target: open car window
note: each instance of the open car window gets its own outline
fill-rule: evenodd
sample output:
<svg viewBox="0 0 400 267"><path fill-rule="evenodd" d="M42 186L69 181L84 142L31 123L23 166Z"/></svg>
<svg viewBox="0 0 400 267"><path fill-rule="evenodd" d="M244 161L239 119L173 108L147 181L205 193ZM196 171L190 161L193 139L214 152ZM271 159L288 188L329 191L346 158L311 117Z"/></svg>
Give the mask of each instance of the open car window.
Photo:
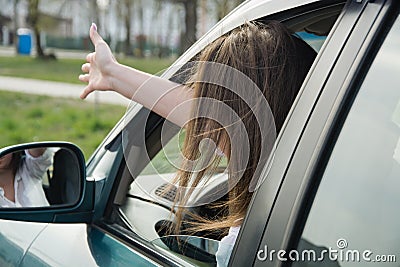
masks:
<svg viewBox="0 0 400 267"><path fill-rule="evenodd" d="M164 232L160 231L159 225L164 222L173 223L175 219L173 205L176 194L177 188L169 185L176 175L179 165L179 158L185 132L178 129L171 131L169 142L163 147L160 139L160 129L163 124L163 119L159 118L158 126L154 126L153 132L159 132L152 137L150 131L146 133L146 148L135 148L130 151L130 155L136 159L137 165L134 174L126 168L122 175L121 184L127 187L119 191L121 195L117 195L118 211L125 225L133 234L162 250L175 254L180 255L194 265L202 265L209 259L192 257L199 248L195 243L203 244L206 240L215 247L223 236L219 234L211 234L206 237L201 234L197 237L191 236L173 238ZM305 15L304 21L298 17L283 23L289 27L296 35L305 41L317 52L321 49L343 6L342 4L332 9L318 20L309 14ZM223 160L221 164L221 172L215 175L207 187L201 189L193 201L203 201L202 197L215 194L215 190L227 185L228 177L227 173L223 171L227 161ZM211 211L205 205L195 206L190 211L206 217ZM187 243L191 252L183 252L175 242ZM182 80L177 73L177 81L185 81L186 75ZM219 201L226 201L228 195L224 195ZM140 153L146 153L146 159L142 157ZM209 251L200 251L207 256ZM137 128L132 128L134 133L137 134ZM267 18L262 18L260 22L269 20ZM325 22L318 25L319 20ZM150 161L146 160L149 155ZM132 140L130 144L136 143Z"/></svg>

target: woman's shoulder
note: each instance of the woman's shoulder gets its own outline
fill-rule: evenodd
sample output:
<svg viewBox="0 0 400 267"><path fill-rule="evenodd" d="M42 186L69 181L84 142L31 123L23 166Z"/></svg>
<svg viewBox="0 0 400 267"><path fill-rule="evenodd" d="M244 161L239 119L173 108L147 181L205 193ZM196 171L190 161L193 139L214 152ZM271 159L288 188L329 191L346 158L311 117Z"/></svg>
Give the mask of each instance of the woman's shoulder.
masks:
<svg viewBox="0 0 400 267"><path fill-rule="evenodd" d="M233 226L235 227L230 227L229 230L228 234L222 238L220 242L228 244L234 244L237 238L238 234L240 230L240 226Z"/></svg>
<svg viewBox="0 0 400 267"><path fill-rule="evenodd" d="M239 232L240 230L240 226L233 226L235 227L230 227L228 234L229 235L224 236L219 243L219 246L216 254L217 266L220 267L227 266L228 263L235 243Z"/></svg>

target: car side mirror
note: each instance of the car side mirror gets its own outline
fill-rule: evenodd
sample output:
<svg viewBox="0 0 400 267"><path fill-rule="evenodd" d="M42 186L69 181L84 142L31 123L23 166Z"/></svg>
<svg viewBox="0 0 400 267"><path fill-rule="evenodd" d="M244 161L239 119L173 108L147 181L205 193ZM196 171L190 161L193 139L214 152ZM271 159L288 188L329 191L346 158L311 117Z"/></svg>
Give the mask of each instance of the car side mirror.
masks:
<svg viewBox="0 0 400 267"><path fill-rule="evenodd" d="M94 182L86 180L86 170L84 157L80 149L73 144L65 142L39 142L16 145L0 149L0 219L7 219L46 222L84 222L88 221L93 210Z"/></svg>

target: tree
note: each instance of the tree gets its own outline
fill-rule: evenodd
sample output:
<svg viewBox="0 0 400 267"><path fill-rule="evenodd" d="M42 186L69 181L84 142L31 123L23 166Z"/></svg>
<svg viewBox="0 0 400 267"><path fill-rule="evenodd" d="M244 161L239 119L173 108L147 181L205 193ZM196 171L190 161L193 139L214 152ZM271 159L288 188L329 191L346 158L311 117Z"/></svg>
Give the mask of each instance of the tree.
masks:
<svg viewBox="0 0 400 267"><path fill-rule="evenodd" d="M181 52L185 51L188 48L196 41L197 37L196 38L197 30L197 16L198 0L166 0L166 1L174 3L183 5L185 14L185 19L184 17L185 25L185 29L181 34L180 42L180 46Z"/></svg>
<svg viewBox="0 0 400 267"><path fill-rule="evenodd" d="M226 16L227 14L237 6L243 2L245 0L234 0L236 1L228 0L213 0L217 7L217 19L219 20Z"/></svg>
<svg viewBox="0 0 400 267"><path fill-rule="evenodd" d="M229 1L227 0L215 0L215 2L217 5L217 19L218 21L227 15L230 9L229 5Z"/></svg>
<svg viewBox="0 0 400 267"><path fill-rule="evenodd" d="M185 30L182 34L181 39L181 48L182 52L186 50L195 42L197 38L196 33L197 35L197 9L198 5L197 4L198 0L174 0L179 3L183 4L185 12Z"/></svg>
<svg viewBox="0 0 400 267"><path fill-rule="evenodd" d="M100 25L99 11L99 7L97 1L98 0L90 0L90 4L91 16L92 21L99 25Z"/></svg>
<svg viewBox="0 0 400 267"><path fill-rule="evenodd" d="M183 51L184 51L188 48L195 42L197 38L196 33L197 35L197 0L185 0L183 4L184 4L185 12L185 38L183 42Z"/></svg>
<svg viewBox="0 0 400 267"><path fill-rule="evenodd" d="M125 11L124 22L126 31L125 42L125 48L124 46L125 54L128 55L132 55L133 53L132 49L131 48L131 16L132 12L131 12L133 4L133 1L131 0L124 0L125 7Z"/></svg>
<svg viewBox="0 0 400 267"><path fill-rule="evenodd" d="M36 47L37 57L41 58L45 58L45 54L44 53L41 45L40 30L39 21L40 17L39 4L40 0L28 0L28 14L27 21L28 23L32 28L33 29L36 41Z"/></svg>
<svg viewBox="0 0 400 267"><path fill-rule="evenodd" d="M234 3L234 5L235 7L239 5L243 2L245 1L243 0L237 0L233 1Z"/></svg>
<svg viewBox="0 0 400 267"><path fill-rule="evenodd" d="M13 16L14 23L14 27L13 42L17 53L18 51L18 41L17 31L19 27L18 18L18 6L19 0L14 0L13 3L13 8L14 18Z"/></svg>
<svg viewBox="0 0 400 267"><path fill-rule="evenodd" d="M139 26L139 34L136 38L137 43L139 48L137 56L142 57L144 57L144 53L146 41L146 37L144 33L144 12L142 0L137 0L135 1L136 7L137 12L138 10L138 17L140 25Z"/></svg>
<svg viewBox="0 0 400 267"><path fill-rule="evenodd" d="M134 0L124 0L122 1L117 1L117 8L119 17L122 18L123 23L126 31L125 34L125 38L124 42L123 51L125 55L132 55L133 53L132 49L131 48L131 25L132 27L131 20L133 4Z"/></svg>
<svg viewBox="0 0 400 267"><path fill-rule="evenodd" d="M177 3L183 4L185 12L185 30L182 34L181 39L181 48L182 52L188 48L195 42L197 38L196 33L197 35L197 18L198 0L167 0ZM238 5L245 0L213 0L217 6L217 15L218 20L222 18Z"/></svg>

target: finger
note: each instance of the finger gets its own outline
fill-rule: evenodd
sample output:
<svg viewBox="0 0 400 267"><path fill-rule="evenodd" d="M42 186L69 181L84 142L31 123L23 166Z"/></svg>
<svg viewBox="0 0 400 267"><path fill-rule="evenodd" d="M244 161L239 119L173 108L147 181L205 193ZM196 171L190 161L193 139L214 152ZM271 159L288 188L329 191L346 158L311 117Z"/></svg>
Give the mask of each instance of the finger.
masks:
<svg viewBox="0 0 400 267"><path fill-rule="evenodd" d="M83 82L88 83L90 79L90 78L89 74L83 74L79 75L79 80Z"/></svg>
<svg viewBox="0 0 400 267"><path fill-rule="evenodd" d="M90 69L91 65L90 63L84 63L81 68L82 71L86 73L88 73Z"/></svg>
<svg viewBox="0 0 400 267"><path fill-rule="evenodd" d="M102 37L98 34L97 29L97 27L95 23L92 23L91 27L90 28L90 38L92 42L95 46L101 42L103 42L103 41Z"/></svg>
<svg viewBox="0 0 400 267"><path fill-rule="evenodd" d="M86 61L90 63L91 62L92 62L95 52L91 52L93 53L89 53L86 57Z"/></svg>
<svg viewBox="0 0 400 267"><path fill-rule="evenodd" d="M81 99L85 99L92 91L93 93L93 89L89 86L86 86L80 96Z"/></svg>

